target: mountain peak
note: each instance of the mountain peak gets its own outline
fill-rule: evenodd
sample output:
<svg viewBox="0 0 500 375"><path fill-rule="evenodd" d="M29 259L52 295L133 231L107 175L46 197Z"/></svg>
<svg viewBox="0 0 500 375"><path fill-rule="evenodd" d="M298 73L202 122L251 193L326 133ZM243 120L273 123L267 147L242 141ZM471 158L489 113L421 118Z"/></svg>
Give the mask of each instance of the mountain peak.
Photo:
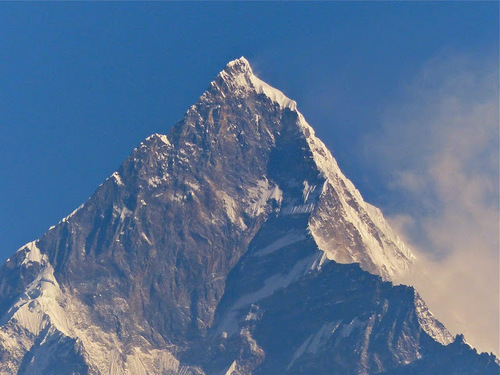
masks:
<svg viewBox="0 0 500 375"><path fill-rule="evenodd" d="M239 58L231 61L227 63L225 70L230 70L239 71L245 73L253 74L249 61L244 57L243 56Z"/></svg>
<svg viewBox="0 0 500 375"><path fill-rule="evenodd" d="M282 108L288 108L294 112L297 108L297 103L289 98L279 90L271 86L257 77L253 72L249 62L244 56L237 59L230 61L226 66L223 71L220 72L216 79L212 84L217 84L218 79L224 81L224 86L228 87L229 91L240 93L246 93L253 91L259 94L263 94Z"/></svg>
<svg viewBox="0 0 500 375"><path fill-rule="evenodd" d="M327 257L340 263L359 263L364 270L379 275L386 280L397 281L409 272L415 257L386 222L380 210L365 202L360 193L349 179L344 175L330 152L298 110L296 103L277 89L264 82L254 74L248 61L242 57L228 63L212 82L210 87L189 111L186 117L168 137L175 143L176 136L181 136L179 144L187 145L189 150L184 151L183 160L188 161L185 155L193 155L188 163L194 163L195 155L202 155L195 150L203 150L211 155L220 155L216 160L227 160L227 155L231 155L231 164L224 164L229 174L234 174L234 170L251 172L248 168L251 153L250 148L260 156L258 162L252 161L253 168L259 164L259 171L270 171L268 155L262 159L272 149L274 157L279 153L275 150L287 150L287 159L296 158L296 164L303 160L311 160L310 164L302 166L295 175L278 183L275 175L265 180L277 182L281 191L292 182L294 192L292 201L282 200L282 215L302 213L310 214L309 230L319 248L326 253ZM278 170L291 169L282 161ZM295 190L297 185L303 187L297 196ZM319 179L312 183L311 175ZM350 230L338 230L343 225ZM236 201L241 201L241 196L235 196Z"/></svg>

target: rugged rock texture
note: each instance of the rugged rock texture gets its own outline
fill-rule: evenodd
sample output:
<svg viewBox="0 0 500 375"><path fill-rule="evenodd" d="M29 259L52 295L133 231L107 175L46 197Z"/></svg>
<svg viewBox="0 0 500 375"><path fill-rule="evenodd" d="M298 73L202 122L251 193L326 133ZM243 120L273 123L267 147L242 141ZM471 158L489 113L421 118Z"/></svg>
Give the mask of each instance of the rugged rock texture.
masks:
<svg viewBox="0 0 500 375"><path fill-rule="evenodd" d="M168 136L156 134L146 139L84 205L49 230L42 238L23 247L0 268L0 373L5 374L423 374L488 374L499 373L493 356L479 355L460 339L454 340L444 327L434 318L413 288L391 284L411 268L414 257L384 220L379 210L363 201L361 195L343 175L331 155L296 108L297 104L255 77L247 61L243 58L230 62Z"/></svg>

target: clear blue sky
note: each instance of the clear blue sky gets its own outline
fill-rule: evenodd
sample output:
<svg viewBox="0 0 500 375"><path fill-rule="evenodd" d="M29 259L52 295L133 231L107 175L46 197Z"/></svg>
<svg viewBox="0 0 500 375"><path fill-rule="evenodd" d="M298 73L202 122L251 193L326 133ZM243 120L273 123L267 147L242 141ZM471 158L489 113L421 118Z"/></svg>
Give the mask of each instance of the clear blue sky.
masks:
<svg viewBox="0 0 500 375"><path fill-rule="evenodd" d="M3 3L0 7L0 260L4 260L23 244L38 237L87 199L104 179L109 176L144 138L155 132L167 133L228 61L243 55L249 59L257 75L298 102L299 109L332 151L342 168L369 201L389 207L387 186L367 159L363 135L380 130L383 114L412 83L428 61L447 54L466 54L473 59L488 55L498 64L498 2L484 2L292 3L271 2L217 3L133 3L95 2Z"/></svg>

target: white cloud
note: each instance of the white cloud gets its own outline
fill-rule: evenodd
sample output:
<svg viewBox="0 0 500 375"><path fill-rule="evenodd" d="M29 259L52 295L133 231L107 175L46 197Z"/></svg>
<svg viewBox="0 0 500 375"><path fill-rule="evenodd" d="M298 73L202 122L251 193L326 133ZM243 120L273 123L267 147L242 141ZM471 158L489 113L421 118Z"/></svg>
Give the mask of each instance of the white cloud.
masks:
<svg viewBox="0 0 500 375"><path fill-rule="evenodd" d="M389 110L378 135L371 135L368 143L370 155L377 155L376 165L387 177L387 188L405 198L405 204L391 208L392 222L413 246L420 260L420 266L427 270L428 277L422 277L422 271L407 282L413 282L438 318L454 333L464 333L467 341L480 350L499 354L499 121L498 62L496 58L476 58L455 55L451 57L440 56L427 63L414 80L404 88L404 94Z"/></svg>

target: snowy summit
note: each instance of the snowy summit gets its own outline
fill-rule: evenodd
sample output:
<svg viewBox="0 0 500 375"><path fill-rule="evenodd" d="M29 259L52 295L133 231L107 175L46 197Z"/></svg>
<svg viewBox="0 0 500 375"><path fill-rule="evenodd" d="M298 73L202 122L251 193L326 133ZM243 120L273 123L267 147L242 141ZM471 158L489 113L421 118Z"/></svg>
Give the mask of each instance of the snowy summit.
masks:
<svg viewBox="0 0 500 375"><path fill-rule="evenodd" d="M228 63L223 71L218 75L230 84L238 86L243 90L254 90L259 94L263 94L273 101L279 104L281 108L288 108L292 110L296 110L296 102L286 97L283 93L264 82L254 75L249 62L244 56Z"/></svg>

